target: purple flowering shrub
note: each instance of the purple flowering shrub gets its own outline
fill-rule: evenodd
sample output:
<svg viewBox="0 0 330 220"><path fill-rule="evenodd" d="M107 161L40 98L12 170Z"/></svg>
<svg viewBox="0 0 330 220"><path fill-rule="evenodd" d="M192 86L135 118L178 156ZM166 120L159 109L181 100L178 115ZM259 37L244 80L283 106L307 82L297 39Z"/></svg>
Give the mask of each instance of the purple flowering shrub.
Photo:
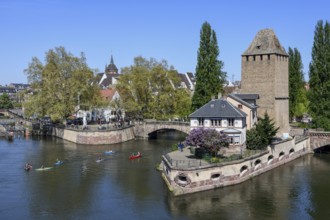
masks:
<svg viewBox="0 0 330 220"><path fill-rule="evenodd" d="M210 129L198 128L197 129L193 129L190 133L186 138L185 143L187 145L193 146L197 146L203 149L204 151L212 153L212 155L216 155L217 152L223 147L228 147L229 145L229 139L227 135L223 132L219 132L214 129Z"/></svg>

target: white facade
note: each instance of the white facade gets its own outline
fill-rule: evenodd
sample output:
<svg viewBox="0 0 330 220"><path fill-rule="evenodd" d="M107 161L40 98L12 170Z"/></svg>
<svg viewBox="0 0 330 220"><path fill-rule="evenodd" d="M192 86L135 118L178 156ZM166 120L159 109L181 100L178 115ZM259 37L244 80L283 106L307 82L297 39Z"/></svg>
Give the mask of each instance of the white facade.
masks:
<svg viewBox="0 0 330 220"><path fill-rule="evenodd" d="M230 141L232 145L240 145L245 143L246 139L246 126L242 126L246 123L244 123L242 118L211 118L213 119L205 118L201 118L197 119L195 118L190 120L190 124L191 130L197 128L207 128L214 129L218 131L222 131L227 134L230 138Z"/></svg>

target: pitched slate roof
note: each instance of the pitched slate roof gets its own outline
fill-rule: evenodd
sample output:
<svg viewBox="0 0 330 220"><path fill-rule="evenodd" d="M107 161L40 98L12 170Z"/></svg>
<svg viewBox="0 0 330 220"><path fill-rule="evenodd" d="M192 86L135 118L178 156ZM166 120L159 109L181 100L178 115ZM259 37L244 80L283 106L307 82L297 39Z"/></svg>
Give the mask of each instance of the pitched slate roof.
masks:
<svg viewBox="0 0 330 220"><path fill-rule="evenodd" d="M253 100L259 99L259 94L231 94L243 100L251 99L255 99Z"/></svg>
<svg viewBox="0 0 330 220"><path fill-rule="evenodd" d="M194 112L188 117L192 118L244 118L248 115L224 99L214 99L209 102Z"/></svg>
<svg viewBox="0 0 330 220"><path fill-rule="evenodd" d="M185 74L180 73L178 74L181 79L181 83L184 83L186 87L186 88L191 89L190 86L190 84Z"/></svg>
<svg viewBox="0 0 330 220"><path fill-rule="evenodd" d="M264 29L259 31L252 42L249 47L242 55L243 56L251 55L272 54L278 54L286 56L288 56L288 55L285 50L281 45L273 30L269 29Z"/></svg>
<svg viewBox="0 0 330 220"><path fill-rule="evenodd" d="M256 99L259 99L259 95L257 94L230 94L227 96L239 102L252 109L257 108L258 106L254 104ZM253 103L249 102L249 100L253 100Z"/></svg>

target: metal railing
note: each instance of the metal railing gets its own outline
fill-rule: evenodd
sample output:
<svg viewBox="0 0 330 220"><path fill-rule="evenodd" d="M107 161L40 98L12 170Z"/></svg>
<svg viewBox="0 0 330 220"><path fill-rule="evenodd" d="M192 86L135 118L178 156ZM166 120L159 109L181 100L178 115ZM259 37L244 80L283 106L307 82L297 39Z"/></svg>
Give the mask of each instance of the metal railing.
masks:
<svg viewBox="0 0 330 220"><path fill-rule="evenodd" d="M179 169L190 169L197 168L203 166L220 166L233 163L237 163L241 162L245 160L251 159L251 157L257 157L263 154L269 153L268 152L268 150L247 150L240 154L234 154L230 156L226 157L222 156L223 157L211 157L210 155L206 154L201 158L189 158L182 160L178 160L171 158L170 154L164 154L164 158L165 158L172 168ZM191 156L194 157L193 153Z"/></svg>

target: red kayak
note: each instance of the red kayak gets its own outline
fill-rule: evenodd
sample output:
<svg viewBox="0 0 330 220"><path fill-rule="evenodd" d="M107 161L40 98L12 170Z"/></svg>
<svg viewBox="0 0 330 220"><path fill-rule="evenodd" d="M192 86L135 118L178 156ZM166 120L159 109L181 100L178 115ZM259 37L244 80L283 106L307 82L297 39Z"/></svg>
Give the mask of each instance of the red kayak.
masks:
<svg viewBox="0 0 330 220"><path fill-rule="evenodd" d="M130 160L142 157L142 154L136 154L138 155L133 155L129 156L129 158Z"/></svg>

